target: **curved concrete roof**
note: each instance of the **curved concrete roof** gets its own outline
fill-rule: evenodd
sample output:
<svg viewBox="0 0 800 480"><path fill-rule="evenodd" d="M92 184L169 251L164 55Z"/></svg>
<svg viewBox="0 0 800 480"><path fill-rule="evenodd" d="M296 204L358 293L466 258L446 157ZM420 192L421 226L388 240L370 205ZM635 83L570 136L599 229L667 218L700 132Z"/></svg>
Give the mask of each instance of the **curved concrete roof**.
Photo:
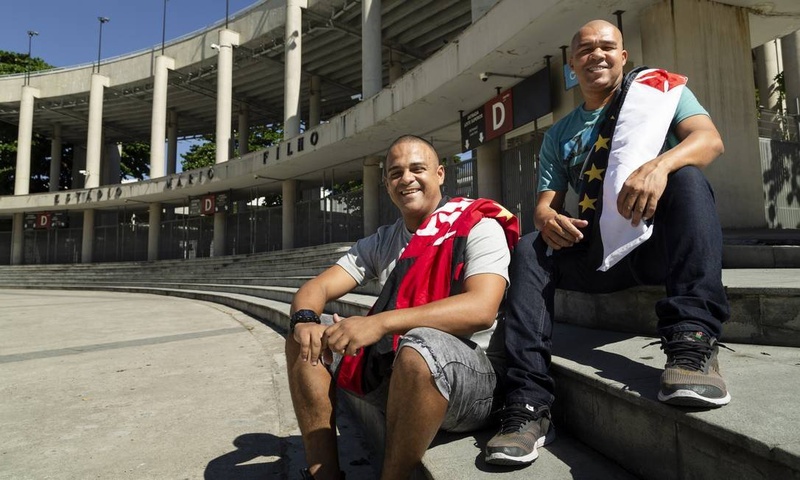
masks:
<svg viewBox="0 0 800 480"><path fill-rule="evenodd" d="M472 24L470 3L462 0L383 0L383 44L403 61L407 74L372 97L361 101L350 99L354 92L360 92L360 8L356 2L339 0L309 0L309 9L304 11L303 80L312 73L322 76L327 122L303 133L304 147L300 152L297 137L278 146L215 166L212 173L196 171L112 188L104 187L66 198L66 192L0 198L0 211L6 213L57 208L78 209L120 206L127 201L143 202L175 200L210 192L261 184L279 189L281 181L288 178L321 182L324 170L340 179L360 178L362 157L382 153L388 143L400 133L412 132L432 138L444 156L460 152L459 111L474 109L496 94L496 87L507 88L520 80L508 77L481 83L477 74L488 71L527 77L545 66L544 55L560 56L560 46L568 43L572 33L589 18L608 18L611 10L625 10L626 36L638 37L638 13L659 0L617 0L611 9L607 2L575 0L501 0L484 16ZM234 101L249 104L253 118L251 123L282 121L283 75L283 2L270 0L258 3L232 19L229 29L240 32L242 46L235 50ZM169 45L166 54L176 59L176 71L170 74L169 106L181 112L181 136L213 132L215 119L215 51L208 46L216 40L217 26ZM155 51L149 51L102 63L100 70L111 78L104 109L104 131L107 141L148 140L150 135L151 71ZM30 83L43 92L35 113L34 131L55 120L69 125L63 137L79 142L85 139L90 66L35 75ZM751 15L752 22L774 20L774 37L800 28L800 4L794 0L775 0L771 15ZM0 77L0 120L15 123L23 77ZM752 6L758 2L746 0L728 0L724 3Z"/></svg>

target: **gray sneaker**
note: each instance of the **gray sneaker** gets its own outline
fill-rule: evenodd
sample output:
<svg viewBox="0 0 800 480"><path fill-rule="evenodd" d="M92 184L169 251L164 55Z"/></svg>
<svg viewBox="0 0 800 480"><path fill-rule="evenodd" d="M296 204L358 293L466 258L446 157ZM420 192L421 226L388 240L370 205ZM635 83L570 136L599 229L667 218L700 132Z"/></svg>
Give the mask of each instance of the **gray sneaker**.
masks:
<svg viewBox="0 0 800 480"><path fill-rule="evenodd" d="M551 442L555 439L555 431L552 425L549 408L545 406L536 408L526 404L513 404L506 407L502 412L501 429L487 444L485 451L485 461L490 464L501 465L522 465L531 463L538 458L538 448Z"/></svg>
<svg viewBox="0 0 800 480"><path fill-rule="evenodd" d="M679 332L669 339L661 338L661 347L668 357L661 379L661 386L657 397L662 402L674 405L696 407L718 407L728 404L731 398L720 372L717 358L719 346L716 339L702 332Z"/></svg>

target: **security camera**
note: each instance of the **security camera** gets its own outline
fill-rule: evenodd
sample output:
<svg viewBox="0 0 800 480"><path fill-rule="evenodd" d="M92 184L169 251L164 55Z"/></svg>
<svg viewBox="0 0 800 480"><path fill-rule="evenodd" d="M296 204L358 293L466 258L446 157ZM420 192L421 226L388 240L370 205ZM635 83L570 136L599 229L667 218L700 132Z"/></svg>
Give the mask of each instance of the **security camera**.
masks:
<svg viewBox="0 0 800 480"><path fill-rule="evenodd" d="M220 50L220 45L216 44L217 43L212 43L210 46L211 49Z"/></svg>
<svg viewBox="0 0 800 480"><path fill-rule="evenodd" d="M484 82L487 82L490 75L489 74L485 72L481 72L479 75L480 80Z"/></svg>

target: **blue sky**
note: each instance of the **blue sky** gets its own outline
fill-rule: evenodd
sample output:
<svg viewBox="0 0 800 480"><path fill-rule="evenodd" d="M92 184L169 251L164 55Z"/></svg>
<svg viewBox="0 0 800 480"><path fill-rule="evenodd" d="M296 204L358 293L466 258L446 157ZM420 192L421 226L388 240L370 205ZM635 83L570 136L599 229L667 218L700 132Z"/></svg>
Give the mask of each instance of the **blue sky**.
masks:
<svg viewBox="0 0 800 480"><path fill-rule="evenodd" d="M40 34L32 39L32 56L39 57L56 68L96 62L98 50L99 24L97 16L109 17L110 21L103 26L102 51L103 59L160 46L162 37L163 0L0 0L0 50L27 53L29 36L26 31L33 30ZM166 37L167 41L204 28L225 19L226 0L167 0ZM228 8L231 16L237 12L259 2L259 0L228 0ZM179 143L178 171L181 167L181 155L196 141L183 139Z"/></svg>
<svg viewBox="0 0 800 480"><path fill-rule="evenodd" d="M0 50L28 53L28 30L38 31L32 42L32 55L58 67L90 63L97 60L99 25L98 16L108 17L111 21L103 26L102 58L107 58L161 45L163 0L1 0L0 5ZM167 41L210 25L225 18L226 0L167 0L166 35ZM258 2L258 0L228 0L230 15Z"/></svg>

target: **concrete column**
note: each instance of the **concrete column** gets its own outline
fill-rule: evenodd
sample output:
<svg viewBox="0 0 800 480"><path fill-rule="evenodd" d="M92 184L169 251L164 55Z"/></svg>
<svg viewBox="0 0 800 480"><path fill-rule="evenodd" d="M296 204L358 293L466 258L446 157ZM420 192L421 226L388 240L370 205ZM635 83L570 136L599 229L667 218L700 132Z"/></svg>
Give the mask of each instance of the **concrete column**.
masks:
<svg viewBox="0 0 800 480"><path fill-rule="evenodd" d="M62 154L63 149L61 133L62 128L60 124L54 124L53 136L51 142L51 155L49 189L50 192L55 192L59 190L61 170Z"/></svg>
<svg viewBox="0 0 800 480"><path fill-rule="evenodd" d="M786 100L788 113L796 115L800 115L800 30L781 38L781 47L783 63L784 80L786 91Z"/></svg>
<svg viewBox="0 0 800 480"><path fill-rule="evenodd" d="M362 99L370 98L382 90L382 43L381 0L362 0L361 4L362 8Z"/></svg>
<svg viewBox="0 0 800 480"><path fill-rule="evenodd" d="M150 178L164 177L166 173L164 141L166 136L167 122L167 98L169 70L174 69L175 61L170 57L162 55L155 58L155 65L151 123L150 152Z"/></svg>
<svg viewBox="0 0 800 480"><path fill-rule="evenodd" d="M313 127L320 124L321 116L321 78L317 75L313 75L310 80L309 99L309 127Z"/></svg>
<svg viewBox="0 0 800 480"><path fill-rule="evenodd" d="M295 206L297 194L297 180L284 180L282 183L282 249L290 249L294 247Z"/></svg>
<svg viewBox="0 0 800 480"><path fill-rule="evenodd" d="M222 212L214 214L213 250L212 256L222 256L226 254L226 239L227 225L226 214Z"/></svg>
<svg viewBox="0 0 800 480"><path fill-rule="evenodd" d="M404 73L404 69L402 63L396 59L392 58L389 65L389 81L391 85L401 78Z"/></svg>
<svg viewBox="0 0 800 480"><path fill-rule="evenodd" d="M105 159L101 169L103 173L101 185L117 184L121 183L121 160L122 144L112 143L106 144Z"/></svg>
<svg viewBox="0 0 800 480"><path fill-rule="evenodd" d="M284 103L284 139L289 139L300 134L300 89L302 73L302 8L307 8L307 2L303 0L287 0L286 11L285 36L285 66L284 70L285 78Z"/></svg>
<svg viewBox="0 0 800 480"><path fill-rule="evenodd" d="M15 174L15 180L14 195L25 195L29 194L31 171L31 148L33 131L34 99L40 95L39 90L29 86L24 86L23 85L20 106L17 150Z"/></svg>
<svg viewBox="0 0 800 480"><path fill-rule="evenodd" d="M92 263L93 259L93 248L95 224L95 210L90 209L84 211L82 243L81 258L81 263Z"/></svg>
<svg viewBox="0 0 800 480"><path fill-rule="evenodd" d="M216 132L216 164L222 163L229 160L231 152L232 94L233 47L239 45L239 33L228 30L220 30L219 35L218 74ZM216 256L222 256L225 252L226 226L226 216L224 212L214 214L214 231L213 238L214 246L212 254Z"/></svg>
<svg viewBox="0 0 800 480"><path fill-rule="evenodd" d="M746 9L703 0L673 0L656 4L644 10L640 18L640 26L644 64L663 68L686 75L689 79L688 85L709 113L720 133L725 144L725 154L704 171L715 191L717 208L723 228L760 228L766 226L756 116L755 97L748 14Z"/></svg>
<svg viewBox="0 0 800 480"><path fill-rule="evenodd" d="M480 146L476 150L477 184L477 196L484 198L489 198L502 203L502 169L500 137L493 140Z"/></svg>
<svg viewBox="0 0 800 480"><path fill-rule="evenodd" d="M12 220L12 233L11 254L10 263L13 265L18 265L22 264L23 257L24 237L24 213L14 213Z"/></svg>
<svg viewBox="0 0 800 480"><path fill-rule="evenodd" d="M168 138L167 147L167 173L168 175L176 173L178 141L177 139L178 135L178 114L174 109L170 109L168 115L167 138Z"/></svg>
<svg viewBox="0 0 800 480"><path fill-rule="evenodd" d="M86 170L86 148L83 146L76 145L74 145L73 156L72 181L72 189L81 189L85 187L86 181L86 175L79 173Z"/></svg>
<svg viewBox="0 0 800 480"><path fill-rule="evenodd" d="M109 78L98 73L93 73L91 80L89 112L86 157L86 165L85 188L94 188L99 186L100 182L100 169L102 153L102 126L103 114L104 88L109 86Z"/></svg>
<svg viewBox="0 0 800 480"><path fill-rule="evenodd" d="M776 44L777 40L773 40L754 49L755 56L756 84L759 94L759 105L764 108L774 111L780 110L779 99L779 94L775 77L780 72L779 57L780 51Z"/></svg>
<svg viewBox="0 0 800 480"><path fill-rule="evenodd" d="M219 31L219 49L217 74L218 78L217 87L216 145L216 164L229 160L231 135L232 111L232 91L233 47L239 45L239 33L224 29Z"/></svg>
<svg viewBox="0 0 800 480"><path fill-rule="evenodd" d="M363 165L363 220L364 236L370 235L376 232L380 222L379 207L379 201L381 174L380 163L383 157L377 156L371 156L365 158Z"/></svg>
<svg viewBox="0 0 800 480"><path fill-rule="evenodd" d="M249 153L250 116L248 105L242 104L239 111L238 118L238 155L242 156Z"/></svg>
<svg viewBox="0 0 800 480"><path fill-rule="evenodd" d="M154 261L159 259L159 250L160 232L162 208L161 204L156 202L149 205L149 221L147 255L148 261Z"/></svg>

